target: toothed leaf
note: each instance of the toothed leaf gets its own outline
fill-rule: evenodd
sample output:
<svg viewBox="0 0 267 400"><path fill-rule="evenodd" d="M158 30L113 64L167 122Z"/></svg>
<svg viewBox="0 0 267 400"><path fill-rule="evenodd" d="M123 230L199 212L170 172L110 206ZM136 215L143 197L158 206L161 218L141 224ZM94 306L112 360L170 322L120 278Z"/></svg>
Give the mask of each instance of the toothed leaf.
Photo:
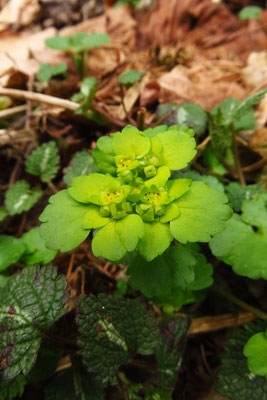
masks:
<svg viewBox="0 0 267 400"><path fill-rule="evenodd" d="M26 375L32 367L36 359L40 345L43 332L48 330L56 320L58 320L66 311L64 306L67 299L66 292L66 282L64 276L58 276L55 268L51 265L47 265L40 268L37 264L25 268L18 274L12 276L6 286L0 293L0 357L2 361L3 371L3 375L5 379L10 379L14 378L21 372Z"/></svg>

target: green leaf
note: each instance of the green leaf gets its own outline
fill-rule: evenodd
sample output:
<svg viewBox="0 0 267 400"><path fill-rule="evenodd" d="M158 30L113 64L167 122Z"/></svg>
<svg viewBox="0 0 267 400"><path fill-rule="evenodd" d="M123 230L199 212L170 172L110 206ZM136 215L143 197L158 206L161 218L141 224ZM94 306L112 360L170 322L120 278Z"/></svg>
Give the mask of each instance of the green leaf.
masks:
<svg viewBox="0 0 267 400"><path fill-rule="evenodd" d="M93 254L97 257L103 257L111 261L119 261L127 252L126 248L122 242L120 237L116 230L116 226L117 222L116 221L112 221L106 225L98 230L96 232L93 238L92 243L92 248Z"/></svg>
<svg viewBox="0 0 267 400"><path fill-rule="evenodd" d="M0 293L0 357L2 361L3 369L3 375L5 379L11 379L17 376L21 372L26 375L30 370L35 362L40 345L43 332L48 330L56 320L58 320L66 311L64 306L67 299L66 292L66 282L64 276L57 276L57 271L53 266L49 265L41 267L35 265L24 268L18 275L13 275L6 286Z"/></svg>
<svg viewBox="0 0 267 400"><path fill-rule="evenodd" d="M181 364L182 358L182 354L181 341L186 335L188 327L188 322L186 318L180 317L177 319L172 321L164 331L164 335L161 336L161 340L159 346L156 348L155 355L157 362L160 375L161 382L161 386L165 388L173 388L177 379L177 377Z"/></svg>
<svg viewBox="0 0 267 400"><path fill-rule="evenodd" d="M115 223L115 229L123 245L128 252L134 251L140 238L144 237L144 224L140 216L133 214L131 214L120 220Z"/></svg>
<svg viewBox="0 0 267 400"><path fill-rule="evenodd" d="M223 175L228 171L219 159L212 148L213 147L208 147L204 150L203 155L203 161L206 166L214 172L220 175Z"/></svg>
<svg viewBox="0 0 267 400"><path fill-rule="evenodd" d="M21 242L25 247L24 253L21 258L21 261L27 264L43 263L46 264L50 262L56 257L57 251L46 248L44 240L40 236L40 227L35 227L26 233L20 238Z"/></svg>
<svg viewBox="0 0 267 400"><path fill-rule="evenodd" d="M61 62L63 63L60 63L55 66L45 63L41 64L37 73L37 76L41 82L46 82L48 81L55 76L60 75L65 75L67 70L67 65L65 62Z"/></svg>
<svg viewBox="0 0 267 400"><path fill-rule="evenodd" d="M193 181L198 181L207 183L210 187L224 193L224 186L216 176L210 175L202 175L197 172L198 171L192 170L188 170L184 172L175 172L173 175L174 178L188 178L192 180Z"/></svg>
<svg viewBox="0 0 267 400"><path fill-rule="evenodd" d="M94 77L88 77L84 79L83 79L81 88L80 93L82 97L83 102L82 100L80 107L74 112L77 114L84 114L89 110L91 110L92 106L92 102L94 97L97 90L97 79Z"/></svg>
<svg viewBox="0 0 267 400"><path fill-rule="evenodd" d="M181 245L171 247L162 255L154 259L153 262L147 262L140 256L136 256L130 261L127 273L130 277L129 283L132 288L140 291L149 299L158 304L167 304L172 302L175 294L201 290L211 285L213 281L212 278L212 266L208 264L204 256L190 246Z"/></svg>
<svg viewBox="0 0 267 400"><path fill-rule="evenodd" d="M10 98L6 96L0 96L0 110L3 110L8 108L12 105L12 101L11 98Z"/></svg>
<svg viewBox="0 0 267 400"><path fill-rule="evenodd" d="M240 329L238 333L230 339L230 343L226 347L225 352L222 357L222 367L219 372L217 385L216 389L221 395L226 396L231 400L245 400L249 399L254 400L267 400L267 382L265 377L256 376L250 372L247 366L247 361L243 353L243 347L251 336L256 333L260 332L266 328L266 323L262 322L258 322L257 324L250 324L246 326L246 329Z"/></svg>
<svg viewBox="0 0 267 400"><path fill-rule="evenodd" d="M10 278L10 276L6 270L4 273L3 271L0 275L0 289L4 288L6 285Z"/></svg>
<svg viewBox="0 0 267 400"><path fill-rule="evenodd" d="M196 153L195 147L196 143L194 138L189 136L190 135L182 130L184 129L177 127L172 127L165 132L161 132L157 134L156 138L159 138L162 145L162 153L164 160L164 164L168 166L172 170L177 170L185 168L188 164L194 157ZM153 137L152 140L153 143Z"/></svg>
<svg viewBox="0 0 267 400"><path fill-rule="evenodd" d="M62 252L67 252L79 246L86 238L89 234L91 230L83 229L83 223L84 217L88 210L88 206L77 202L68 194L67 190L63 190L50 197L49 202L50 204L44 210L39 219L43 223L40 228L40 235L45 242L45 246L49 249L54 250L59 250Z"/></svg>
<svg viewBox="0 0 267 400"><path fill-rule="evenodd" d="M69 195L78 202L85 203L92 203L98 205L106 205L110 203L110 200L107 198L109 193L115 192L119 192L121 188L121 185L119 180L110 176L97 173L92 173L85 176L80 176L73 179L71 187L68 190Z"/></svg>
<svg viewBox="0 0 267 400"><path fill-rule="evenodd" d="M224 204L227 202L227 197L222 193L210 187L206 184L202 182L192 182L189 191L175 201L181 213L178 218L170 222L170 229L173 236L182 243L191 242L209 242L212 236L222 231L225 227L225 221L230 218L232 212L230 207Z"/></svg>
<svg viewBox="0 0 267 400"><path fill-rule="evenodd" d="M0 222L1 222L5 219L8 214L5 208L4 207L0 207Z"/></svg>
<svg viewBox="0 0 267 400"><path fill-rule="evenodd" d="M123 155L127 157L134 157L146 155L149 151L151 146L149 138L147 137L135 127L128 125L121 131L123 132L118 132L113 135L112 146L113 151L117 155Z"/></svg>
<svg viewBox="0 0 267 400"><path fill-rule="evenodd" d="M90 49L102 46L111 43L110 40L109 36L105 33L92 33L90 34L82 32L74 33L71 37L71 44L74 50L74 51L79 52L89 49Z"/></svg>
<svg viewBox="0 0 267 400"><path fill-rule="evenodd" d="M103 227L105 225L111 221L111 219L106 217L102 217L100 213L100 209L98 206L90 205L86 214L83 221L83 225L84 229L95 229Z"/></svg>
<svg viewBox="0 0 267 400"><path fill-rule="evenodd" d="M244 348L243 352L246 357L248 357L248 367L252 373L262 376L267 376L267 341L266 332L261 332L254 335L249 339Z"/></svg>
<svg viewBox="0 0 267 400"><path fill-rule="evenodd" d="M255 94L247 97L242 102L233 98L229 98L216 106L211 110L209 117L209 128L211 137L212 145L215 151L223 156L227 156L226 161L232 165L233 157L231 148L232 144L232 135L242 130L247 130L254 129L256 120L253 111L252 106L256 105L264 96L267 90L267 89L264 89Z"/></svg>
<svg viewBox="0 0 267 400"><path fill-rule="evenodd" d="M94 163L94 161L91 155L87 150L83 149L82 151L78 152L75 153L71 161L71 165L63 170L64 175L63 179L67 186L70 186L73 178L79 176L83 175L87 175L93 172L97 172L97 168Z"/></svg>
<svg viewBox="0 0 267 400"><path fill-rule="evenodd" d="M97 143L97 147L93 149L92 154L95 163L97 167L101 172L113 174L116 172L116 168L114 160L114 156L112 148L112 141L111 137L107 136L103 136L98 139Z"/></svg>
<svg viewBox="0 0 267 400"><path fill-rule="evenodd" d="M242 8L243 9L239 12L238 17L241 20L255 19L259 19L260 18L260 14L262 10L263 9L257 6L249 6Z"/></svg>
<svg viewBox="0 0 267 400"><path fill-rule="evenodd" d="M45 400L104 400L105 397L104 386L98 382L92 379L90 375L80 371L75 370L68 370L58 374L55 378L46 385L45 390Z"/></svg>
<svg viewBox="0 0 267 400"><path fill-rule="evenodd" d="M232 266L234 271L239 275L246 276L252 279L258 279L260 278L267 279L267 249L266 245L267 241L266 206L266 202L267 194L261 194L252 199L244 201L242 207L243 215L234 214L232 218L226 223L226 229L222 232L214 237L210 243L210 247L213 254L219 259ZM255 226L259 228L256 233L252 227Z"/></svg>
<svg viewBox="0 0 267 400"><path fill-rule="evenodd" d="M81 296L79 303L79 313L77 319L80 332L80 337L78 342L82 350L82 354L85 366L90 373L94 373L97 379L104 383L109 381L113 384L117 383L116 375L118 368L122 365L130 361L131 357L136 353L143 354L152 354L154 349L158 343L158 331L154 319L153 314L145 309L143 305L132 299L126 298L110 297L106 295L99 295L97 298L92 295L87 297Z"/></svg>
<svg viewBox="0 0 267 400"><path fill-rule="evenodd" d="M122 85L129 87L133 85L135 83L139 81L140 81L144 74L144 71L140 71L132 69L128 69L130 70L126 70L120 74L118 78L118 82Z"/></svg>
<svg viewBox="0 0 267 400"><path fill-rule="evenodd" d="M161 254L169 247L170 243L173 239L173 237L170 231L168 224L163 224L160 222L144 223L144 236L140 240L138 244L138 249L140 253L147 261L151 261L156 257Z"/></svg>
<svg viewBox="0 0 267 400"><path fill-rule="evenodd" d="M133 7L137 7L141 0L119 0L115 3L114 7L119 7L123 6L123 5L128 3Z"/></svg>
<svg viewBox="0 0 267 400"><path fill-rule="evenodd" d="M59 50L66 51L70 50L71 46L71 41L69 37L63 36L57 36L46 39L45 42L46 46L51 48L54 49Z"/></svg>
<svg viewBox="0 0 267 400"><path fill-rule="evenodd" d="M192 102L184 102L179 105L174 104L176 103L170 102L172 103L162 104L158 106L156 114L158 119L160 119L166 115L170 114L163 122L169 126L174 125L185 125L194 130L197 135L201 135L204 134L207 128L207 124L208 120L206 111L201 107L197 104Z"/></svg>
<svg viewBox="0 0 267 400"><path fill-rule="evenodd" d="M13 216L13 215L22 213L23 211L27 211L38 201L42 194L42 190L35 188L31 189L29 183L24 180L20 180L15 183L10 187L6 193L5 198L5 205L7 210L9 214Z"/></svg>
<svg viewBox="0 0 267 400"><path fill-rule="evenodd" d="M241 207L244 200L252 199L256 194L266 192L260 186L254 185L247 185L245 186L241 185L237 182L231 182L226 188L226 193L228 197L230 206L237 212L241 211Z"/></svg>
<svg viewBox="0 0 267 400"><path fill-rule="evenodd" d="M0 386L1 384L0 393L0 400L12 400L18 397L20 398L23 394L24 392L24 388L26 384L26 380L25 379L22 375L18 375L15 379L10 382L11 381L6 381L2 380L0 375Z"/></svg>
<svg viewBox="0 0 267 400"><path fill-rule="evenodd" d="M4 270L9 267L8 266L17 262L21 257L25 250L25 247L21 240L14 238L16 237L5 235L0 235L0 271Z"/></svg>
<svg viewBox="0 0 267 400"><path fill-rule="evenodd" d="M27 172L41 177L42 182L48 182L55 178L59 168L59 159L58 150L55 142L51 141L38 147L30 154L25 163Z"/></svg>

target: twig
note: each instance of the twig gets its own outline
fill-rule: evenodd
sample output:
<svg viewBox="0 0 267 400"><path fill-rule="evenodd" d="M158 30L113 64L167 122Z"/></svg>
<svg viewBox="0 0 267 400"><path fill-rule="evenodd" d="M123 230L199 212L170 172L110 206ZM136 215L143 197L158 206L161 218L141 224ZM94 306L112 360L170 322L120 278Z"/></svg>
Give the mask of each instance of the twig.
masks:
<svg viewBox="0 0 267 400"><path fill-rule="evenodd" d="M145 107L141 107L139 111L137 113L137 126L140 131L143 131L145 128L145 121L146 113L146 109Z"/></svg>
<svg viewBox="0 0 267 400"><path fill-rule="evenodd" d="M255 316L264 320L266 320L267 318L267 314L264 312L255 307L254 307L240 299L231 293L214 285L211 288L214 292L222 296L234 304L238 305L241 308L249 312L254 314Z"/></svg>
<svg viewBox="0 0 267 400"><path fill-rule="evenodd" d="M231 327L234 327L248 323L256 319L255 314L248 312L242 312L236 315L234 314L226 314L215 316L210 316L193 319L189 328L188 334L190 335L194 334L210 332L219 330Z"/></svg>
<svg viewBox="0 0 267 400"><path fill-rule="evenodd" d="M9 96L13 98L28 100L52 105L64 108L73 111L75 111L79 106L80 105L71 101L51 96L39 93L21 90L6 88L0 88L0 95L5 95Z"/></svg>
<svg viewBox="0 0 267 400"><path fill-rule="evenodd" d="M25 111L27 109L27 105L22 105L18 106L10 108L0 111L0 119L5 118L18 113Z"/></svg>
<svg viewBox="0 0 267 400"><path fill-rule="evenodd" d="M267 158L265 158L255 163L248 166L242 168L242 171L245 172L251 172L257 170L261 168L267 164Z"/></svg>
<svg viewBox="0 0 267 400"><path fill-rule="evenodd" d="M238 143L236 137L234 137L233 140L233 151L234 155L235 165L236 170L240 184L244 186L246 185L246 182L243 174L242 169L240 162L238 150Z"/></svg>
<svg viewBox="0 0 267 400"><path fill-rule="evenodd" d="M210 141L211 141L211 137L209 136L207 136L198 146L197 144L197 148L196 146L197 151L201 153L205 148Z"/></svg>

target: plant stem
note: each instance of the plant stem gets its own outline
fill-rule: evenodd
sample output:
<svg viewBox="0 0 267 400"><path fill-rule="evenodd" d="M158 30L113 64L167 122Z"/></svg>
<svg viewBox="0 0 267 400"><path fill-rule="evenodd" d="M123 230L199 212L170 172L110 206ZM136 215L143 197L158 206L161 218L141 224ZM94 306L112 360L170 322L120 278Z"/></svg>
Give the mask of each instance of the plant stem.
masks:
<svg viewBox="0 0 267 400"><path fill-rule="evenodd" d="M146 109L147 108L143 107L137 112L137 128L141 131L143 131L145 128L145 123Z"/></svg>
<svg viewBox="0 0 267 400"><path fill-rule="evenodd" d="M252 313L258 317L259 318L263 319L267 319L267 314L257 308L254 307L245 302L234 295L225 290L220 288L217 286L212 286L212 290L216 293L222 296L231 302L237 305L241 308Z"/></svg>
<svg viewBox="0 0 267 400"><path fill-rule="evenodd" d="M246 183L242 170L239 157L238 148L238 142L235 136L233 138L233 151L235 164L235 168L237 173L240 184L244 186L246 185Z"/></svg>

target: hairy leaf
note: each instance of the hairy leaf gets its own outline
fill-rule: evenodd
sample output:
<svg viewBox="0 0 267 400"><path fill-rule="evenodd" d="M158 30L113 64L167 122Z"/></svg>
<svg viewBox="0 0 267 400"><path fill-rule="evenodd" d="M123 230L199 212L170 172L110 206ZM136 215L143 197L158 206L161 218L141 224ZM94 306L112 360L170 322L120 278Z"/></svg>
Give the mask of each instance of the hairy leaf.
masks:
<svg viewBox="0 0 267 400"><path fill-rule="evenodd" d="M64 174L64 175L63 179L67 186L70 186L73 178L79 176L83 175L87 175L93 172L97 172L97 168L94 163L94 161L91 155L87 150L83 149L82 151L75 153L71 161L71 165L63 170Z"/></svg>
<svg viewBox="0 0 267 400"><path fill-rule="evenodd" d="M187 332L188 326L188 321L184 318L180 317L170 323L164 333L161 337L160 345L156 348L155 355L158 365L161 382L161 386L165 388L172 388L175 384L181 363L182 360L183 348L181 345L181 341L185 336Z"/></svg>
<svg viewBox="0 0 267 400"><path fill-rule="evenodd" d="M256 376L249 371L246 358L243 354L243 347L252 334L260 332L264 329L264 323L249 324L245 329L240 329L238 333L230 339L230 343L228 344L222 357L222 367L220 370L218 375L217 390L221 395L226 396L231 400L267 400L267 382L265 377Z"/></svg>
<svg viewBox="0 0 267 400"><path fill-rule="evenodd" d="M27 181L21 180L15 183L10 187L6 193L5 198L5 205L7 210L10 215L20 214L24 211L27 211L38 201L42 194L42 190L35 188L32 189Z"/></svg>
<svg viewBox="0 0 267 400"><path fill-rule="evenodd" d="M58 374L53 380L46 385L45 392L45 400L104 400L104 386L98 382L92 379L90 375L80 371L74 370L68 370Z"/></svg>
<svg viewBox="0 0 267 400"><path fill-rule="evenodd" d="M99 295L98 298L92 296L80 298L79 313L77 320L80 332L80 337L78 342L81 347L84 362L89 372L94 373L97 379L103 382L110 381L112 385L117 382L116 375L117 371L120 366L130 361L132 355L136 353L145 354L151 354L158 342L158 333L152 313L145 310L144 306L140 304L135 300L126 298L110 297L103 295Z"/></svg>
<svg viewBox="0 0 267 400"><path fill-rule="evenodd" d="M23 395L24 391L24 388L26 384L26 380L25 379L22 375L18 375L15 379L10 382L11 381L3 381L1 375L0 376L0 400L12 400Z"/></svg>
<svg viewBox="0 0 267 400"><path fill-rule="evenodd" d="M58 150L55 142L51 141L38 147L30 154L25 163L27 172L41 177L42 182L47 182L52 180L56 175L58 171L59 167L59 159Z"/></svg>
<svg viewBox="0 0 267 400"><path fill-rule="evenodd" d="M17 262L21 257L25 250L25 246L22 242L21 240L15 238L15 237L7 235L0 235L0 271L4 270L9 267L8 266Z"/></svg>
<svg viewBox="0 0 267 400"><path fill-rule="evenodd" d="M66 290L66 282L64 276L58 276L55 268L50 265L44 266L41 268L37 265L33 265L25 268L18 275L13 275L5 287L0 293L0 358L2 362L3 370L3 375L5 379L11 379L17 376L21 372L26 375L32 367L36 359L40 345L43 331L47 331L55 321L59 319L65 312L64 305L67 299Z"/></svg>
<svg viewBox="0 0 267 400"><path fill-rule="evenodd" d="M256 194L262 193L266 192L260 186L254 185L249 185L243 186L241 185L237 182L231 182L226 188L226 193L228 197L230 206L237 212L241 211L241 207L244 200L252 199Z"/></svg>

